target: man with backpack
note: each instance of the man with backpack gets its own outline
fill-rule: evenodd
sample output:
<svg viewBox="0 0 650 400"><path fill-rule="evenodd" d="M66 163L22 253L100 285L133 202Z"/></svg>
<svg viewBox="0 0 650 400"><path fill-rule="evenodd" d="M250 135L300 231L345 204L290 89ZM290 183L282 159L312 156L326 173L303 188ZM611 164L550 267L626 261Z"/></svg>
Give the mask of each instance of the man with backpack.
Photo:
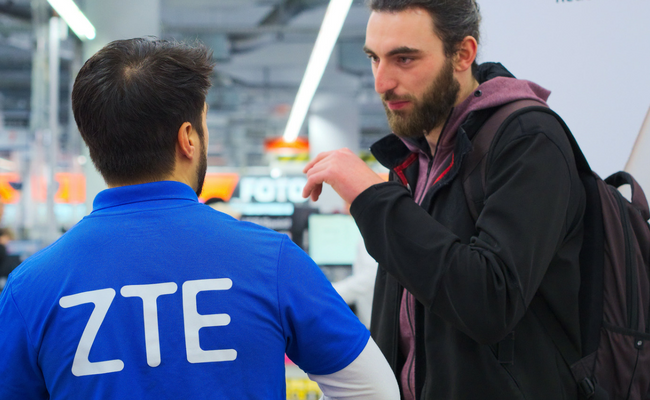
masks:
<svg viewBox="0 0 650 400"><path fill-rule="evenodd" d="M524 399L578 399L579 386L547 328L530 305L535 304L548 311L570 343L580 352L579 302L580 274L579 257L584 234L585 191L580 179L571 145L560 122L553 115L537 110L521 113L503 125L495 137L488 141L486 154L476 156L478 133L491 125L489 119L505 105L524 100L544 107L550 92L531 82L516 79L499 63L476 64L480 16L475 0L370 0L371 10L364 49L372 63L376 90L382 99L393 134L373 145L372 150L378 161L391 170L391 181L385 182L347 149L319 154L304 170L309 178L303 194L317 200L324 182L331 185L351 206L350 212L358 224L369 252L379 262L370 330L397 376L404 400Z"/></svg>

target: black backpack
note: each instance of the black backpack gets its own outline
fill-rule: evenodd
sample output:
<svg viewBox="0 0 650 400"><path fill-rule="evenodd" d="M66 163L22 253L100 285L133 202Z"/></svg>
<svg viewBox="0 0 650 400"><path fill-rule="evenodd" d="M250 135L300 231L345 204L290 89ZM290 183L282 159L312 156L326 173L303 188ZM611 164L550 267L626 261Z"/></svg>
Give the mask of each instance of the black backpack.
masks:
<svg viewBox="0 0 650 400"><path fill-rule="evenodd" d="M556 318L540 297L535 296L529 307L539 319L571 370L578 386L581 398L599 400L650 399L650 232L648 203L642 189L630 174L620 171L603 180L592 171L570 130L559 116L542 103L532 100L519 100L500 107L483 125L472 139L473 147L464 162L462 176L468 206L475 221L478 217L482 203L473 199L484 199L486 157L493 139L508 126L510 122L525 112L536 111L553 115L564 129L571 144L580 177L586 191L585 234L580 256L581 285L579 289L581 341L581 353L571 342ZM632 202L626 200L616 188L628 183L632 189Z"/></svg>

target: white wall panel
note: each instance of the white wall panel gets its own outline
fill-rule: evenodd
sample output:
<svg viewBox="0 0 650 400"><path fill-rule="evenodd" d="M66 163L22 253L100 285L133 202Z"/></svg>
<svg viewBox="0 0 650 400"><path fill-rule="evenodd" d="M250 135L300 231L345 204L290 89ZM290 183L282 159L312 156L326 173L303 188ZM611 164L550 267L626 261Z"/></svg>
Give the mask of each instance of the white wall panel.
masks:
<svg viewBox="0 0 650 400"><path fill-rule="evenodd" d="M483 17L482 44L479 49L479 61L500 61L517 77L534 81L552 91L549 103L565 120L573 132L594 170L604 177L625 167L650 105L650 48L648 44L650 12L650 0L580 0L576 1L540 0L479 0ZM648 175L650 150L645 149L645 174Z"/></svg>

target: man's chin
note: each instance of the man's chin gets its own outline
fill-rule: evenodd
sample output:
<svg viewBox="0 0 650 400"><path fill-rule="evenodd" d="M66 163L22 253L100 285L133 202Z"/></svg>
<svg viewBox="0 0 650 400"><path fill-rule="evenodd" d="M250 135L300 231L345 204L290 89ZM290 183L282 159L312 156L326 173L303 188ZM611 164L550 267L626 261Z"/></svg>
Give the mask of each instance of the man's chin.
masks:
<svg viewBox="0 0 650 400"><path fill-rule="evenodd" d="M388 109L387 113L389 118L396 118L405 119L409 118L409 117L412 112L409 108L401 108L403 109L398 109L392 110Z"/></svg>
<svg viewBox="0 0 650 400"><path fill-rule="evenodd" d="M401 114L392 113L387 115L387 121L389 125L393 130L402 128L406 126L408 122L408 118L405 114Z"/></svg>
<svg viewBox="0 0 650 400"><path fill-rule="evenodd" d="M405 120L397 120L393 119L389 122L389 126L394 134L401 138L407 138L416 139L424 136L423 131L418 130L417 132L413 132L411 128L405 122Z"/></svg>
<svg viewBox="0 0 650 400"><path fill-rule="evenodd" d="M406 133L408 134L401 133L397 131L393 131L394 134L400 138L405 139L419 139L425 137L425 136L424 132L415 134L416 133Z"/></svg>

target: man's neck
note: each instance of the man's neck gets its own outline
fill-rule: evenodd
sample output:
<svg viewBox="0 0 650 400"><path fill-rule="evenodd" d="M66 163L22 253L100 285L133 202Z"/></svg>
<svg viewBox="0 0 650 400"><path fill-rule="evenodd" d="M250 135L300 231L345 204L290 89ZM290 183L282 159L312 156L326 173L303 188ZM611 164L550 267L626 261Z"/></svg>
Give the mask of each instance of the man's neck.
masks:
<svg viewBox="0 0 650 400"><path fill-rule="evenodd" d="M437 145L438 142L442 132L442 130L445 124L443 124L433 129L427 134L425 136L430 148L430 153L432 157L435 153ZM448 120L449 116L447 116Z"/></svg>
<svg viewBox="0 0 650 400"><path fill-rule="evenodd" d="M455 107L461 103L474 92L479 85L478 81L470 74L469 78L465 83L461 82L461 89L459 92L458 99L454 105ZM435 153L437 145L442 133L442 131L446 124L447 120L451 114L452 110L451 109L449 114L444 122L438 126L434 128L427 134L425 136L430 148L431 153L432 157Z"/></svg>

